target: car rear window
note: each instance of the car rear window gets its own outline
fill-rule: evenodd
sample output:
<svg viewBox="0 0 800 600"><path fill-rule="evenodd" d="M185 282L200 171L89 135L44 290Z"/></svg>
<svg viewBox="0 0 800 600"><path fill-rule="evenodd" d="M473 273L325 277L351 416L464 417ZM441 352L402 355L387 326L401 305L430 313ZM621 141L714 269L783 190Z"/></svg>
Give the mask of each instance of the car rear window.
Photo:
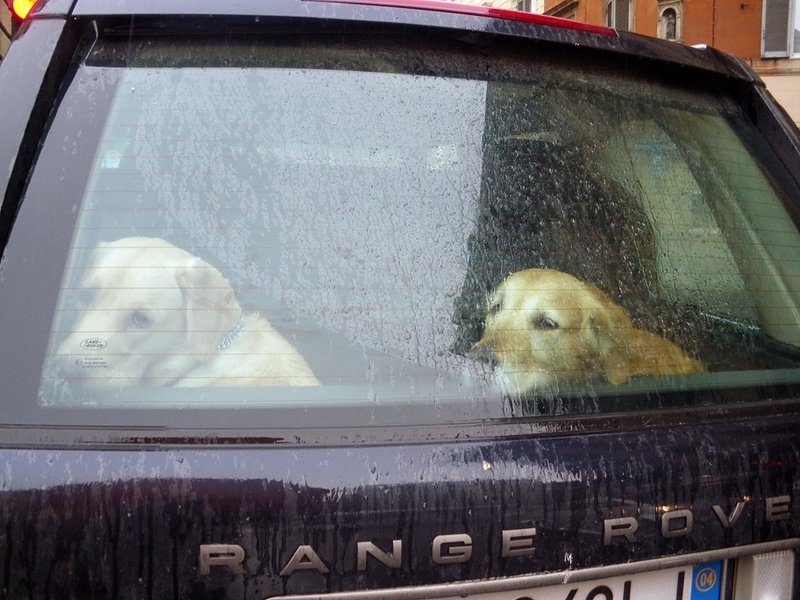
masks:
<svg viewBox="0 0 800 600"><path fill-rule="evenodd" d="M737 106L717 91L671 85L606 69L584 70L566 60L541 62L525 51L481 51L455 44L428 48L372 39L369 44L316 39L184 40L137 38L98 41L78 67L55 115L4 259L4 286L23 290L38 278L38 324L33 330L20 394L46 416L48 409L136 409L140 414L201 409L299 411L310 424L325 426L308 408L347 408L374 423L376 407L391 407L401 423L453 409L463 420L640 409L743 399L734 391L769 388L775 398L800 381L800 234L789 210L798 192Z"/></svg>

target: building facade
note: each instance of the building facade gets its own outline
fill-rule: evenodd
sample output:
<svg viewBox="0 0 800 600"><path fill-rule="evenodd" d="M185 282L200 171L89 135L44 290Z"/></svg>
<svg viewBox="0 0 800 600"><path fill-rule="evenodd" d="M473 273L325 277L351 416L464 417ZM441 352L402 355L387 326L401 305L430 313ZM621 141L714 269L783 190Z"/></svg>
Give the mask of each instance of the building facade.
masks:
<svg viewBox="0 0 800 600"><path fill-rule="evenodd" d="M490 5L495 7L530 11L595 24L608 26L690 45L704 44L732 54L746 61L766 83L770 90L796 122L800 125L800 0L465 0L469 3Z"/></svg>
<svg viewBox="0 0 800 600"><path fill-rule="evenodd" d="M544 13L582 20L592 23L609 25L621 29L691 45L704 44L732 54L744 60L759 74L796 123L800 124L800 0L544 0Z"/></svg>
<svg viewBox="0 0 800 600"><path fill-rule="evenodd" d="M12 37L12 20L10 8L1 0L0 1L0 62L6 53Z"/></svg>

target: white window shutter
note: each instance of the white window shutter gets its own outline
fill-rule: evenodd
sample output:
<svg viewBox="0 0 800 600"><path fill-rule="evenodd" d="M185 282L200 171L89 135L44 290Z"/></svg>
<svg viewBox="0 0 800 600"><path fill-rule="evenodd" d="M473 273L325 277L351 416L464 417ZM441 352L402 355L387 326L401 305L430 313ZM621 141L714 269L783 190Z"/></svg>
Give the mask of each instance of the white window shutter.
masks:
<svg viewBox="0 0 800 600"><path fill-rule="evenodd" d="M615 5L614 27L621 31L626 31L630 30L630 0L616 0Z"/></svg>
<svg viewBox="0 0 800 600"><path fill-rule="evenodd" d="M762 28L762 57L769 58L788 57L790 52L790 35L793 29L790 22L792 0L764 0Z"/></svg>

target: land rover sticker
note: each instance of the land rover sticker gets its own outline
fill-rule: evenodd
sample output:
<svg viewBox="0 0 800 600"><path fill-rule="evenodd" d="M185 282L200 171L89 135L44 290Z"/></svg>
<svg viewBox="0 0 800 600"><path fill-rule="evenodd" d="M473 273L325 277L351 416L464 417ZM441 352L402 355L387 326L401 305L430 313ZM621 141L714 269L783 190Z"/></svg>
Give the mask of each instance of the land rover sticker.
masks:
<svg viewBox="0 0 800 600"><path fill-rule="evenodd" d="M80 348L87 350L99 350L103 349L107 346L107 342L100 338L88 338L80 341Z"/></svg>

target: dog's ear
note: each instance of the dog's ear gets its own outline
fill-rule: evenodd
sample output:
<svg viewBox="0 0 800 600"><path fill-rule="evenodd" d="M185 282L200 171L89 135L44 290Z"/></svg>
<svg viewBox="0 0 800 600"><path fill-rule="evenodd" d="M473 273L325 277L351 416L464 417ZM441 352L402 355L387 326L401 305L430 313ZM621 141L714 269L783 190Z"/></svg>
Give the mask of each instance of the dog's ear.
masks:
<svg viewBox="0 0 800 600"><path fill-rule="evenodd" d="M614 385L626 383L629 378L629 349L626 341L634 328L625 310L609 302L606 306L589 311L583 329L589 338L588 343L594 351L591 359L597 369L604 374L605 378Z"/></svg>
<svg viewBox="0 0 800 600"><path fill-rule="evenodd" d="M102 260L111 244L107 242L98 242L88 255L88 259L86 263L87 268L97 267L101 264Z"/></svg>
<svg viewBox="0 0 800 600"><path fill-rule="evenodd" d="M213 267L199 258L194 258L189 265L176 270L176 279L186 301L187 309L187 334L192 350L195 354L206 355L214 353L223 335L235 327L241 316L241 308L228 281Z"/></svg>

